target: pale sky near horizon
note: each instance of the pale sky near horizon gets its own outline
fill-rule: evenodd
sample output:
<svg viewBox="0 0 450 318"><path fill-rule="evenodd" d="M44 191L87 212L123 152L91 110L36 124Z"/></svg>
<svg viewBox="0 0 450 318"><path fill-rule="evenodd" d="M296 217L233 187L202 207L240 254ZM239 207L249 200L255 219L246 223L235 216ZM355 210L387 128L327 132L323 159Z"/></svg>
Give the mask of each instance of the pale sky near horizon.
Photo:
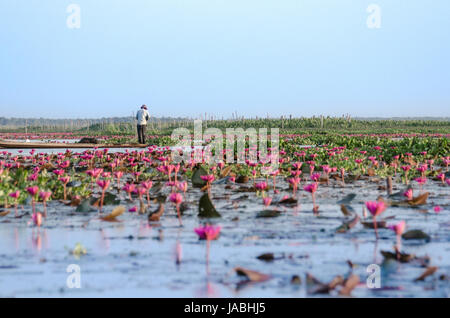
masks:
<svg viewBox="0 0 450 318"><path fill-rule="evenodd" d="M450 116L450 0L369 0L240 0L130 0L126 1L100 0L1 0L0 8L0 117L94 118L99 117L128 116L143 103L148 104L150 113L157 116L194 117L205 113L228 117L236 110L240 116L281 116L343 115L388 117L393 116ZM372 2L381 8L381 29L369 29L365 23L369 14L366 9ZM67 8L72 2L80 6L81 27L73 30L67 27Z"/></svg>

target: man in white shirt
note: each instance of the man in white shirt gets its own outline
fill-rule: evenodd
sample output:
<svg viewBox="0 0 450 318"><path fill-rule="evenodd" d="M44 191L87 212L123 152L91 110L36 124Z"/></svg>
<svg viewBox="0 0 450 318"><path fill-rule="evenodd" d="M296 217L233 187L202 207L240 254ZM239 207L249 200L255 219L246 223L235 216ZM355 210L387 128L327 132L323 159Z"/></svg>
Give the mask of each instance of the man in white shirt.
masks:
<svg viewBox="0 0 450 318"><path fill-rule="evenodd" d="M147 111L147 107L146 105L142 105L140 110L137 112L136 116L137 124L138 140L140 144L145 144L145 133L147 122L149 119L149 114Z"/></svg>

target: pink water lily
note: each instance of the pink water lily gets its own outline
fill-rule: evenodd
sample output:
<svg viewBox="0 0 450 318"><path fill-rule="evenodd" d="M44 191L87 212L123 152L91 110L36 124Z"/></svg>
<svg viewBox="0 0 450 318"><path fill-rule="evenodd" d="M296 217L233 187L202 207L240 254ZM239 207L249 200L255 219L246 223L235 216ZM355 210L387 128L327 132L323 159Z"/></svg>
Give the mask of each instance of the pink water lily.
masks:
<svg viewBox="0 0 450 318"><path fill-rule="evenodd" d="M369 201L365 203L365 204L367 208L372 215L373 217L373 221L375 232L376 237L378 240L377 224L376 217L385 211L387 207L385 203L382 201Z"/></svg>
<svg viewBox="0 0 450 318"><path fill-rule="evenodd" d="M401 248L401 236L403 233L406 227L406 222L404 221L400 221L399 223L392 225L388 226L388 228L392 230L396 233L397 241L397 248L400 252ZM398 256L400 256L399 254Z"/></svg>
<svg viewBox="0 0 450 318"><path fill-rule="evenodd" d="M318 212L318 206L316 206L315 197L315 192L316 192L318 187L318 183L311 183L313 184L309 184L305 186L304 185L304 190L311 193L313 204L313 212L316 213Z"/></svg>
<svg viewBox="0 0 450 318"><path fill-rule="evenodd" d="M110 184L110 180L97 180L97 184L101 189L102 190L99 207L99 214L101 214L102 210L105 193Z"/></svg>
<svg viewBox="0 0 450 318"><path fill-rule="evenodd" d="M220 234L221 228L220 226L205 225L205 226L198 227L194 229L195 233L199 236L200 239L207 240L216 240Z"/></svg>
<svg viewBox="0 0 450 318"><path fill-rule="evenodd" d="M389 229L393 230L396 234L397 236L401 236L403 233L406 227L406 222L404 221L400 221L399 223L392 225L388 226Z"/></svg>
<svg viewBox="0 0 450 318"><path fill-rule="evenodd" d="M266 206L266 207L270 205L272 201L272 198L270 197L264 197L263 200L264 206Z"/></svg>
<svg viewBox="0 0 450 318"><path fill-rule="evenodd" d="M413 192L412 188L410 188L406 190L403 194L403 197L404 195L407 199L408 200L412 200L413 198Z"/></svg>
<svg viewBox="0 0 450 318"><path fill-rule="evenodd" d="M264 181L260 182L259 182L255 184L255 188L260 191L263 191L267 189L268 187L267 183Z"/></svg>
<svg viewBox="0 0 450 318"><path fill-rule="evenodd" d="M34 225L40 227L42 224L42 214L39 212L35 212L33 213L31 218Z"/></svg>
<svg viewBox="0 0 450 318"><path fill-rule="evenodd" d="M123 188L123 190L127 192L129 196L129 200L132 201L131 193L135 191L136 187L135 184L131 184L127 183Z"/></svg>
<svg viewBox="0 0 450 318"><path fill-rule="evenodd" d="M42 200L43 201L44 213L44 217L46 217L47 216L46 201L51 197L52 193L51 191L41 191L39 194L39 196Z"/></svg>
<svg viewBox="0 0 450 318"><path fill-rule="evenodd" d="M169 200L174 203L175 203L178 217L180 226L182 225L180 209L180 204L182 203L183 199L182 195L179 193L174 192L169 196Z"/></svg>
<svg viewBox="0 0 450 318"><path fill-rule="evenodd" d="M20 191L18 189L17 191L10 193L9 194L10 197L14 198L15 206L15 215L17 218L18 214L18 209L17 211L18 203L18 199L20 195Z"/></svg>

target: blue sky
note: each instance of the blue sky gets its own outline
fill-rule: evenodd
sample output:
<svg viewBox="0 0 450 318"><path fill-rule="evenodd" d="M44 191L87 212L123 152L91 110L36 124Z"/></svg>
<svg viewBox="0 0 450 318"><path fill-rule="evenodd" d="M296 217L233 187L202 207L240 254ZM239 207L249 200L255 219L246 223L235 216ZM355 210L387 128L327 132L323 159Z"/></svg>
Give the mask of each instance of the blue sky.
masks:
<svg viewBox="0 0 450 318"><path fill-rule="evenodd" d="M370 0L270 0L94 0L1 0L0 8L0 117L86 118L93 117L128 116L143 103L150 106L150 113L157 116L197 116L205 113L228 117L235 111L244 116L288 115L301 116L351 114L355 116L450 116L450 0ZM81 9L81 29L69 29L66 24L67 5L77 3ZM379 4L381 11L381 29L368 29L366 8L372 3Z"/></svg>

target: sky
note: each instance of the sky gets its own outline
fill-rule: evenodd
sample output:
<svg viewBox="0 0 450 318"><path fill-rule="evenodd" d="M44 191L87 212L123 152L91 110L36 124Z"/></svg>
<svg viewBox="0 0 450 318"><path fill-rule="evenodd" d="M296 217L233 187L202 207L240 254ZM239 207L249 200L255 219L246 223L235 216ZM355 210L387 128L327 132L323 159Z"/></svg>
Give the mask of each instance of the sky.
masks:
<svg viewBox="0 0 450 318"><path fill-rule="evenodd" d="M339 116L347 113L356 117L425 116L450 117L450 0L394 0L182 0L1 0L0 5L0 117L88 118L129 116L143 104L148 104L151 116L196 117L205 114L228 118L235 112L240 116L277 117L281 115L305 116L322 115ZM379 28L368 28L369 4L376 4L380 10ZM70 4L78 4L80 28L69 28L67 21L74 12L66 10Z"/></svg>

